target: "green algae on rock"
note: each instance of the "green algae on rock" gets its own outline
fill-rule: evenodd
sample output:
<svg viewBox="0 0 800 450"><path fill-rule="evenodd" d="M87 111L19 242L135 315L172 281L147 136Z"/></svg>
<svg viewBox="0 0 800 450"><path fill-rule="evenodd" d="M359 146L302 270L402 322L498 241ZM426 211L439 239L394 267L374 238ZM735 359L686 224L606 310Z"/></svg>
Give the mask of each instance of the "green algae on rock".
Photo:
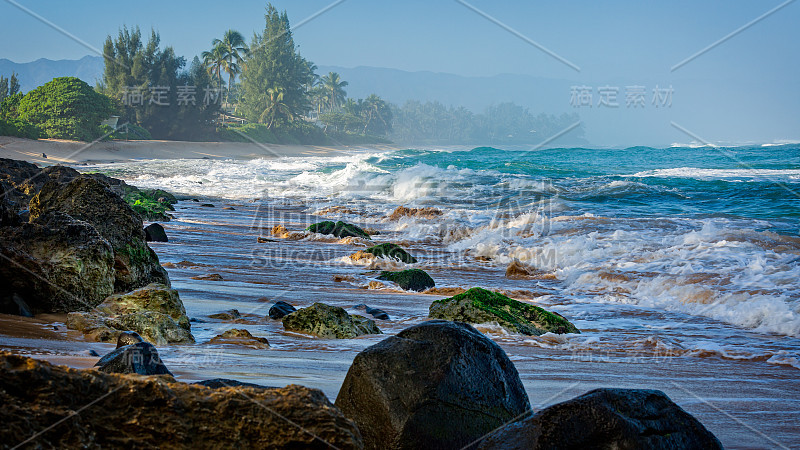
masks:
<svg viewBox="0 0 800 450"><path fill-rule="evenodd" d="M537 306L518 301L498 293L475 287L455 296L435 301L430 306L429 317L453 321L459 321L474 324L496 322L509 331L529 335L539 335L549 332L558 334L573 333L580 333L578 329L565 318L555 313L549 312Z"/></svg>
<svg viewBox="0 0 800 450"><path fill-rule="evenodd" d="M309 307L300 309L282 318L282 322L285 329L289 331L296 331L316 335L322 338L330 338L345 339L367 334L382 334L373 320L357 315L350 315L342 308L318 302Z"/></svg>
<svg viewBox="0 0 800 450"><path fill-rule="evenodd" d="M411 290L420 292L430 288L435 287L435 282L424 270L418 269L410 269L406 270L393 272L391 271L382 271L378 279L394 282L404 290Z"/></svg>
<svg viewBox="0 0 800 450"><path fill-rule="evenodd" d="M363 252L370 253L378 257L383 257L391 259L395 259L408 264L413 264L417 262L417 259L412 256L406 251L398 245L391 243L383 243L368 248Z"/></svg>
<svg viewBox="0 0 800 450"><path fill-rule="evenodd" d="M358 237L371 240L369 234L358 226L340 221L335 222L331 221L324 221L310 225L305 229L308 231L323 234L332 235L340 238L349 237Z"/></svg>
<svg viewBox="0 0 800 450"><path fill-rule="evenodd" d="M66 324L68 328L82 331L88 337L98 341L114 341L124 331L132 330L137 332L146 340L157 345L194 342L189 321L177 291L162 284L154 283L126 294L111 295L92 312L75 312L68 314Z"/></svg>

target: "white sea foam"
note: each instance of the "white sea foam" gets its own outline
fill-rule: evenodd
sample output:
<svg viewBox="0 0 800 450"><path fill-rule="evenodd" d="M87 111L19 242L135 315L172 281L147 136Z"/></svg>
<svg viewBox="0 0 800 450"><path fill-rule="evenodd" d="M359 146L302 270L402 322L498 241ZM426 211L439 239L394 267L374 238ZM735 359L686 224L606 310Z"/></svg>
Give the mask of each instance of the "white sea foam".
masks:
<svg viewBox="0 0 800 450"><path fill-rule="evenodd" d="M659 169L643 171L630 175L624 175L628 177L637 177L644 178L648 177L671 178L691 178L701 180L729 180L733 181L742 180L796 180L800 179L800 170L794 169L717 169L686 167L678 167L680 168Z"/></svg>

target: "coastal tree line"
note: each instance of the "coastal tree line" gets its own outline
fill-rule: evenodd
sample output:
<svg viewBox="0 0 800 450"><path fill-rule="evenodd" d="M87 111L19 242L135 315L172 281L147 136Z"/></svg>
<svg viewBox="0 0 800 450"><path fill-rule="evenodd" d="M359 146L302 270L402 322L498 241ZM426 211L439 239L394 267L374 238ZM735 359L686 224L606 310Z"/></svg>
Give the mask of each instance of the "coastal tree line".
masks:
<svg viewBox="0 0 800 450"><path fill-rule="evenodd" d="M114 37L108 35L103 46L105 61L103 78L93 89L77 78L57 78L23 96L15 75L0 78L0 134L33 138L42 137L87 140L100 138L251 141L267 143L320 144L364 144L384 142L461 144L480 143L536 143L578 121L577 114L557 116L531 113L528 109L512 103L493 105L481 113L433 102L409 101L402 105L391 104L376 94L357 99L347 97L348 82L333 72L320 76L314 63L304 58L297 50L287 14L267 4L264 30L255 33L248 44L241 32L231 29L211 41L211 48L190 60L177 55L171 46L162 46L160 35L153 29L146 40L138 27L122 27ZM112 116L118 116L117 131L99 122ZM583 134L580 126L572 136Z"/></svg>

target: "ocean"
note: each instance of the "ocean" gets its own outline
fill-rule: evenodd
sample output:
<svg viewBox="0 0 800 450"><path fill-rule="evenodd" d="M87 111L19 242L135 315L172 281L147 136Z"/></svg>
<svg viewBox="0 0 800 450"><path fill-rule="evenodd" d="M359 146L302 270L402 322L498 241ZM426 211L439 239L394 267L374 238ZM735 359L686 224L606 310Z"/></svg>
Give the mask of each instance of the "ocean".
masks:
<svg viewBox="0 0 800 450"><path fill-rule="evenodd" d="M377 322L383 333L392 334L426 319L429 304L451 289L477 286L502 290L517 298L560 313L580 328L582 334L533 336L514 335L491 323L477 326L504 348L517 367L533 404L540 408L602 386L659 388L703 422L729 448L791 447L800 445L796 427L800 417L800 144L767 146L586 149L425 148L400 150L359 149L328 156L233 160L152 160L82 166L78 170L100 171L140 187L165 189L181 197L174 220L165 224L170 243L152 243L192 317L201 318L233 307L253 317L239 326L270 340L270 350L235 349L203 344L230 325L208 320L193 323L197 345L164 348L162 357L179 378L227 377L268 385L301 384L322 389L333 400L355 353L383 339L380 335L346 340L320 340L284 331L278 321L260 320L274 301L283 300L301 307L319 301L351 309L360 302L385 310L393 320ZM368 243L309 234L297 240L273 238L269 230L276 224L297 232L319 220L343 220L380 232L373 241L400 243L421 261L414 266L428 271L444 293L435 295L401 292L390 285L375 289L376 268L404 267L401 262L369 267L348 257ZM537 274L527 279L505 278L506 267L517 259ZM387 218L397 207L436 208L441 214ZM222 282L192 279L210 273L221 274Z"/></svg>

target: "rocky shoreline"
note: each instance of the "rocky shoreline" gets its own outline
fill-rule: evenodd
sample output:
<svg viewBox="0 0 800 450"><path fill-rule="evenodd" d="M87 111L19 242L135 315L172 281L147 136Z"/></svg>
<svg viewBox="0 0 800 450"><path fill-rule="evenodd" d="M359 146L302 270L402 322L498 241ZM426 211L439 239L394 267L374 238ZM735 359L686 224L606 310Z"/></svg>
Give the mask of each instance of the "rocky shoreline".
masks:
<svg viewBox="0 0 800 450"><path fill-rule="evenodd" d="M168 219L167 212L176 199L164 191L143 191L101 174L81 174L70 168L54 166L43 169L29 163L0 159L0 306L0 313L30 316L45 313L67 313L67 327L83 332L88 340L118 343L117 349L102 358L98 369L74 370L4 352L0 353L0 396L3 402L3 445L115 447L157 446L178 447L258 446L273 448L464 448L563 448L576 444L628 448L722 448L717 439L696 420L657 390L600 390L534 413L513 363L498 345L468 324L495 322L512 333L532 334L580 332L567 318L477 287L431 304L429 321L408 328L362 351L354 360L334 405L319 391L298 386L266 388L231 380L209 380L196 386L178 382L161 361L155 346L195 342L185 308L149 242L143 219ZM319 301L299 310L288 304L274 304L268 316L281 320L285 329L332 340L382 333L378 321L390 319L383 311L359 304L374 320ZM435 290L435 282L424 270L402 266L418 260L397 244L372 242L375 234L350 223L326 221L310 226L305 232L331 235L340 239L359 239L372 245L356 257L377 269L399 264L400 270L381 270L375 277L409 291ZM270 343L243 330L230 330L214 338L221 343L268 348ZM249 319L231 311L219 320L237 322ZM276 226L275 238L294 239L285 228ZM434 214L408 210L397 214Z"/></svg>

